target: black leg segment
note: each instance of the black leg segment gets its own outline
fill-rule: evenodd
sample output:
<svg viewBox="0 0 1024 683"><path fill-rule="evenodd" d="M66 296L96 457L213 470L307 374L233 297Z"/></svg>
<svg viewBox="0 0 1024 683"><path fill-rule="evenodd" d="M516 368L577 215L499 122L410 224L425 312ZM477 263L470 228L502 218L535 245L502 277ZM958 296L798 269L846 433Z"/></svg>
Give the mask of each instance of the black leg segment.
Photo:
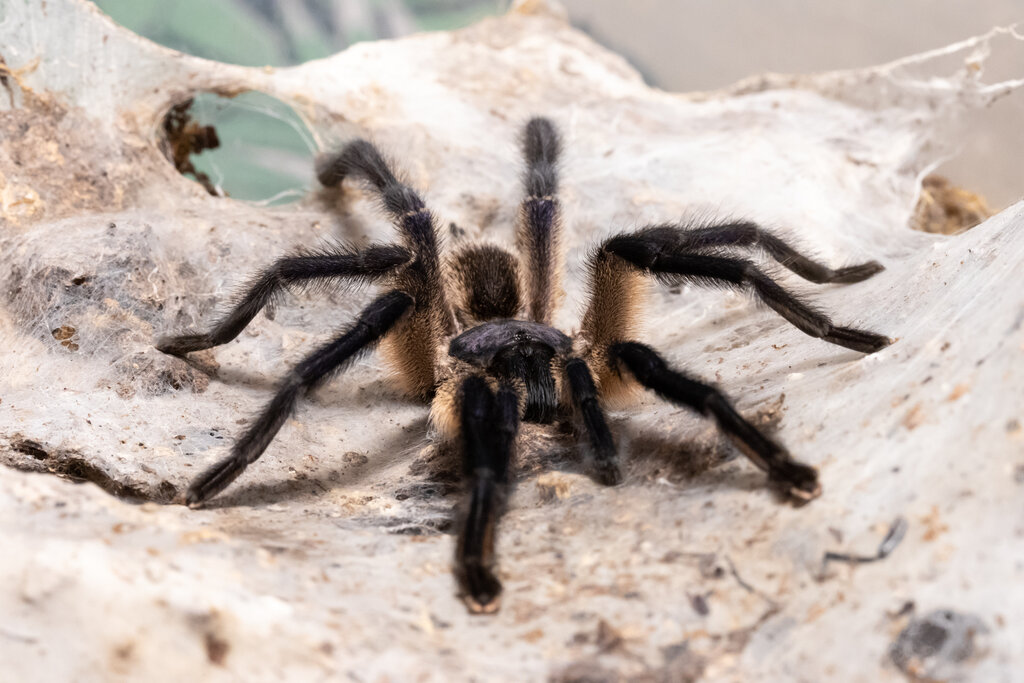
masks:
<svg viewBox="0 0 1024 683"><path fill-rule="evenodd" d="M393 291L379 297L363 310L356 322L342 334L315 351L298 364L281 383L276 394L233 447L230 455L201 474L191 485L186 496L186 503L191 506L199 505L224 489L261 455L293 411L299 398L326 381L360 354L375 345L413 305L413 299L403 291Z"/></svg>
<svg viewBox="0 0 1024 683"><path fill-rule="evenodd" d="M376 280L393 272L413 257L407 249L397 245L375 245L361 251L339 248L301 252L280 259L255 277L229 312L213 325L209 332L180 335L161 338L156 346L162 352L178 356L224 344L233 339L269 304L286 288L293 285L306 286L342 278L366 282Z"/></svg>
<svg viewBox="0 0 1024 683"><path fill-rule="evenodd" d="M574 405L581 419L589 447L589 451L596 478L601 483L607 485L615 485L621 482L621 475L615 442L598 401L597 390L588 366L582 359L574 358L565 363L565 371Z"/></svg>
<svg viewBox="0 0 1024 683"><path fill-rule="evenodd" d="M378 192L385 207L391 214L420 259L437 260L437 237L433 219L424 202L416 191L398 179L378 149L367 140L355 140L344 147L339 153L319 159L317 163L317 177L323 185L329 187L336 186L349 176L366 181Z"/></svg>
<svg viewBox="0 0 1024 683"><path fill-rule="evenodd" d="M818 284L831 283L849 284L862 281L883 270L883 266L875 261L834 269L830 268L807 257L781 239L752 222L742 221L703 226L696 228L685 228L671 225L648 228L638 233L673 244L673 249L698 253L725 248L742 247L762 250L781 265L805 279Z"/></svg>
<svg viewBox="0 0 1024 683"><path fill-rule="evenodd" d="M790 496L802 500L809 500L821 494L815 468L794 461L786 450L766 437L737 413L725 396L713 387L688 377L672 369L651 347L635 342L624 342L611 345L609 355L612 362L627 370L643 385L665 399L715 419L718 425L755 465L766 472L772 481L783 488Z"/></svg>
<svg viewBox="0 0 1024 683"><path fill-rule="evenodd" d="M848 348L865 353L873 353L889 345L893 341L885 336L860 330L835 326L827 316L788 292L749 261L738 258L682 252L666 247L662 240L653 238L642 231L636 234L619 235L608 240L603 246L606 251L616 255L640 269L669 282L687 281L697 284L724 286L751 292L761 301L806 334Z"/></svg>
<svg viewBox="0 0 1024 683"><path fill-rule="evenodd" d="M495 394L482 376L470 376L462 385L461 421L464 468L470 492L470 504L458 544L456 560L456 570L465 602L473 613L491 613L498 610L501 585L493 573L496 526L505 501L510 460L518 427L518 400L514 390L509 385L501 385Z"/></svg>
<svg viewBox="0 0 1024 683"><path fill-rule="evenodd" d="M399 218L404 214L421 211L425 208L424 202L414 190L398 180L377 148L367 140L360 139L349 143L337 154L323 157L318 160L316 169L318 180L326 187L336 186L347 177L351 176L367 181L379 192L387 210Z"/></svg>

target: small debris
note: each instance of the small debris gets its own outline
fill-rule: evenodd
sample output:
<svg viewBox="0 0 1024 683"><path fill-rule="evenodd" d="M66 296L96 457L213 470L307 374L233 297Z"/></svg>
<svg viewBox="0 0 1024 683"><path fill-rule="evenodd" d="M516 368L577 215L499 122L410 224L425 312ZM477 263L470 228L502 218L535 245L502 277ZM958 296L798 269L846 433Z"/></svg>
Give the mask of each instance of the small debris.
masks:
<svg viewBox="0 0 1024 683"><path fill-rule="evenodd" d="M911 228L925 232L950 235L963 232L979 224L993 214L983 197L970 191L956 187L944 176L933 174L925 177L922 182L921 194L911 220Z"/></svg>
<svg viewBox="0 0 1024 683"><path fill-rule="evenodd" d="M949 526L942 522L940 518L940 514L937 506L932 506L928 514L922 517L921 520L926 529L924 534L921 540L928 541L933 541L940 535L949 530Z"/></svg>
<svg viewBox="0 0 1024 683"><path fill-rule="evenodd" d="M890 647L889 652L891 659L901 671L915 679L936 680L948 680L956 677L963 664L979 651L974 638L989 631L982 621L973 615L962 614L949 610L937 610L919 619L913 620L904 628Z"/></svg>
<svg viewBox="0 0 1024 683"><path fill-rule="evenodd" d="M827 565L830 561L838 561L856 564L876 562L883 559L893 552L903 539L908 528L908 522L902 517L897 517L890 527L874 555L859 555L829 551L824 554L820 573L824 576Z"/></svg>
<svg viewBox="0 0 1024 683"><path fill-rule="evenodd" d="M924 415L921 403L917 403L905 414L902 420L902 424L908 431L912 431L918 427L924 420Z"/></svg>
<svg viewBox="0 0 1024 683"><path fill-rule="evenodd" d="M11 448L16 451L30 456L37 460L44 460L48 458L49 454L43 445L36 441L28 439L19 439L11 442Z"/></svg>
<svg viewBox="0 0 1024 683"><path fill-rule="evenodd" d="M58 340L64 347L71 351L75 351L79 349L79 345L73 341L73 337L77 332L76 328L68 325L63 325L50 331L54 339Z"/></svg>
<svg viewBox="0 0 1024 683"><path fill-rule="evenodd" d="M701 616L707 616L710 612L710 608L707 601L706 596L711 594L693 594L689 595L691 605L696 613Z"/></svg>

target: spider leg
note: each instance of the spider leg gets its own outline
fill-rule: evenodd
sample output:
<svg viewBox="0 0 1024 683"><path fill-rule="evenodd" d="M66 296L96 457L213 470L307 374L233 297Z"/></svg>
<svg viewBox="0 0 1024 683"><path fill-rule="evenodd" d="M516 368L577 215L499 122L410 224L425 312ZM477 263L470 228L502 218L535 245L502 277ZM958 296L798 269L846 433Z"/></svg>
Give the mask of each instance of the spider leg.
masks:
<svg viewBox="0 0 1024 683"><path fill-rule="evenodd" d="M752 222L740 221L685 229L679 226L666 225L648 228L640 232L650 235L662 233L671 240L676 241L680 250L698 252L725 247L748 247L762 250L783 266L806 280L816 283L839 283L846 284L860 282L884 270L884 266L875 261L833 269L817 262L802 254L786 242Z"/></svg>
<svg viewBox="0 0 1024 683"><path fill-rule="evenodd" d="M579 358L572 358L565 364L565 372L568 379L572 401L581 419L590 447L589 451L596 477L600 483L607 485L616 485L622 481L614 439L607 425L604 414L598 402L598 393L592 376L586 362Z"/></svg>
<svg viewBox="0 0 1024 683"><path fill-rule="evenodd" d="M530 320L549 324L557 303L559 243L561 223L559 203L557 197L557 164L561 149L561 143L557 131L551 122L544 118L533 118L526 125L523 135L523 151L527 166L523 179L526 196L521 205L516 234L517 245L525 255L526 263L527 315Z"/></svg>
<svg viewBox="0 0 1024 683"><path fill-rule="evenodd" d="M209 468L193 481L186 494L186 503L190 506L197 506L223 490L263 453L284 423L292 413L299 398L323 383L359 355L373 346L392 328L413 305L413 300L408 294L395 290L380 296L362 311L357 320L344 332L309 355L295 367L281 383L275 396L257 417L245 433L235 443L229 456Z"/></svg>
<svg viewBox="0 0 1024 683"><path fill-rule="evenodd" d="M443 335L455 331L454 312L448 300L440 262L438 232L435 219L417 192L397 178L378 149L367 140L356 140L346 145L339 153L321 158L317 163L317 177L324 186L336 186L348 176L365 181L378 193L386 209L391 215L406 245L414 254L413 260L396 275L393 286L410 294L416 300L416 306L401 335L396 335L393 348L400 372L410 393L425 398L435 390L434 356Z"/></svg>
<svg viewBox="0 0 1024 683"><path fill-rule="evenodd" d="M715 419L718 425L755 465L766 472L771 480L782 487L790 496L802 500L809 500L818 496L821 491L815 468L794 461L785 449L768 438L736 412L727 398L717 389L674 370L651 347L635 342L620 342L609 347L610 360L631 373L640 383L668 401L684 406Z"/></svg>
<svg viewBox="0 0 1024 683"><path fill-rule="evenodd" d="M433 260L436 268L437 256L437 233L433 219L424 202L417 192L397 178L378 149L370 141L359 139L347 144L339 153L318 159L316 171L319 180L326 188L340 184L348 176L366 181L378 192L387 211L391 214L403 236L416 251L418 257Z"/></svg>
<svg viewBox="0 0 1024 683"><path fill-rule="evenodd" d="M303 251L279 259L254 278L229 312L216 322L208 332L162 337L156 344L157 349L165 353L178 356L224 344L235 338L266 305L270 304L288 285L307 285L339 278L349 278L366 281L376 280L393 272L412 258L412 254L403 247L395 245L375 245L360 251L337 248L317 252Z"/></svg>
<svg viewBox="0 0 1024 683"><path fill-rule="evenodd" d="M885 336L852 328L835 326L827 316L788 292L749 261L738 258L681 252L667 247L662 241L641 232L634 234L619 235L608 240L603 246L604 250L621 258L643 272L657 276L666 281L687 281L699 284L718 284L752 292L758 299L806 334L848 348L865 353L873 353L889 345L893 341Z"/></svg>
<svg viewBox="0 0 1024 683"><path fill-rule="evenodd" d="M499 385L497 392L492 392L486 380L474 374L463 381L461 414L464 467L470 490L470 502L467 516L459 538L456 560L456 570L467 606L474 613L494 613L500 605L501 584L493 573L496 524L505 500L508 478L508 468L518 427L518 399L514 390L507 384Z"/></svg>

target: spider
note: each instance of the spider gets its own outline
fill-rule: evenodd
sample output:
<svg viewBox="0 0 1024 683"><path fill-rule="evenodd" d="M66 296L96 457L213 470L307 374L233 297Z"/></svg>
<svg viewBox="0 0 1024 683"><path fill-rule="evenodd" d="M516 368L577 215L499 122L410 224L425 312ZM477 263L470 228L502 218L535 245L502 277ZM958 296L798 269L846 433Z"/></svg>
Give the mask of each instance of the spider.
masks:
<svg viewBox="0 0 1024 683"><path fill-rule="evenodd" d="M875 261L833 270L812 260L752 222L723 222L697 227L665 223L615 235L594 248L588 259L590 297L579 331L571 337L550 325L560 298L560 251L561 211L557 191L561 137L548 118L532 118L523 130L524 192L516 228L517 256L493 244L470 244L443 256L436 221L417 192L399 180L377 148L366 140L353 140L338 153L317 160L317 177L325 187L338 186L346 177L364 181L381 199L399 234L397 243L297 252L279 259L256 276L231 309L206 331L159 339L157 349L178 356L230 342L285 288L338 279L379 283L383 291L345 329L289 370L274 396L233 445L231 453L198 476L187 491L186 503L195 508L223 490L261 456L301 399L370 349L381 344L406 393L430 403L430 422L441 439L460 448L470 505L460 526L454 567L461 594L471 613L496 612L502 588L495 574L495 530L507 496L509 470L520 422L553 423L558 417L571 421L590 473L601 484L614 485L622 481L615 442L601 404L638 386L710 418L783 493L800 502L821 494L816 469L794 460L785 448L744 419L721 391L670 366L656 350L634 338L646 278L744 290L810 336L867 354L878 351L893 341L879 334L832 324L829 318L783 288L737 251L760 250L791 271L814 283L854 283L884 269Z"/></svg>

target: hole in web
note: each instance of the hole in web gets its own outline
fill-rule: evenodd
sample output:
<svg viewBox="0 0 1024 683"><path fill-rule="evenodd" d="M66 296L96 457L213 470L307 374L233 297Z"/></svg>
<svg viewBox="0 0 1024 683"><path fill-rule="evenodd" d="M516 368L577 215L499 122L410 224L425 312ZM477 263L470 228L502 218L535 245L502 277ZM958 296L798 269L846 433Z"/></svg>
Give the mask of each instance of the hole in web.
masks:
<svg viewBox="0 0 1024 683"><path fill-rule="evenodd" d="M230 98L206 91L173 107L164 117L161 145L163 152L179 172L201 184L211 194L271 205L276 205L298 200L314 186L314 160L316 145L311 132L293 109L282 101L260 92L250 91Z"/></svg>

